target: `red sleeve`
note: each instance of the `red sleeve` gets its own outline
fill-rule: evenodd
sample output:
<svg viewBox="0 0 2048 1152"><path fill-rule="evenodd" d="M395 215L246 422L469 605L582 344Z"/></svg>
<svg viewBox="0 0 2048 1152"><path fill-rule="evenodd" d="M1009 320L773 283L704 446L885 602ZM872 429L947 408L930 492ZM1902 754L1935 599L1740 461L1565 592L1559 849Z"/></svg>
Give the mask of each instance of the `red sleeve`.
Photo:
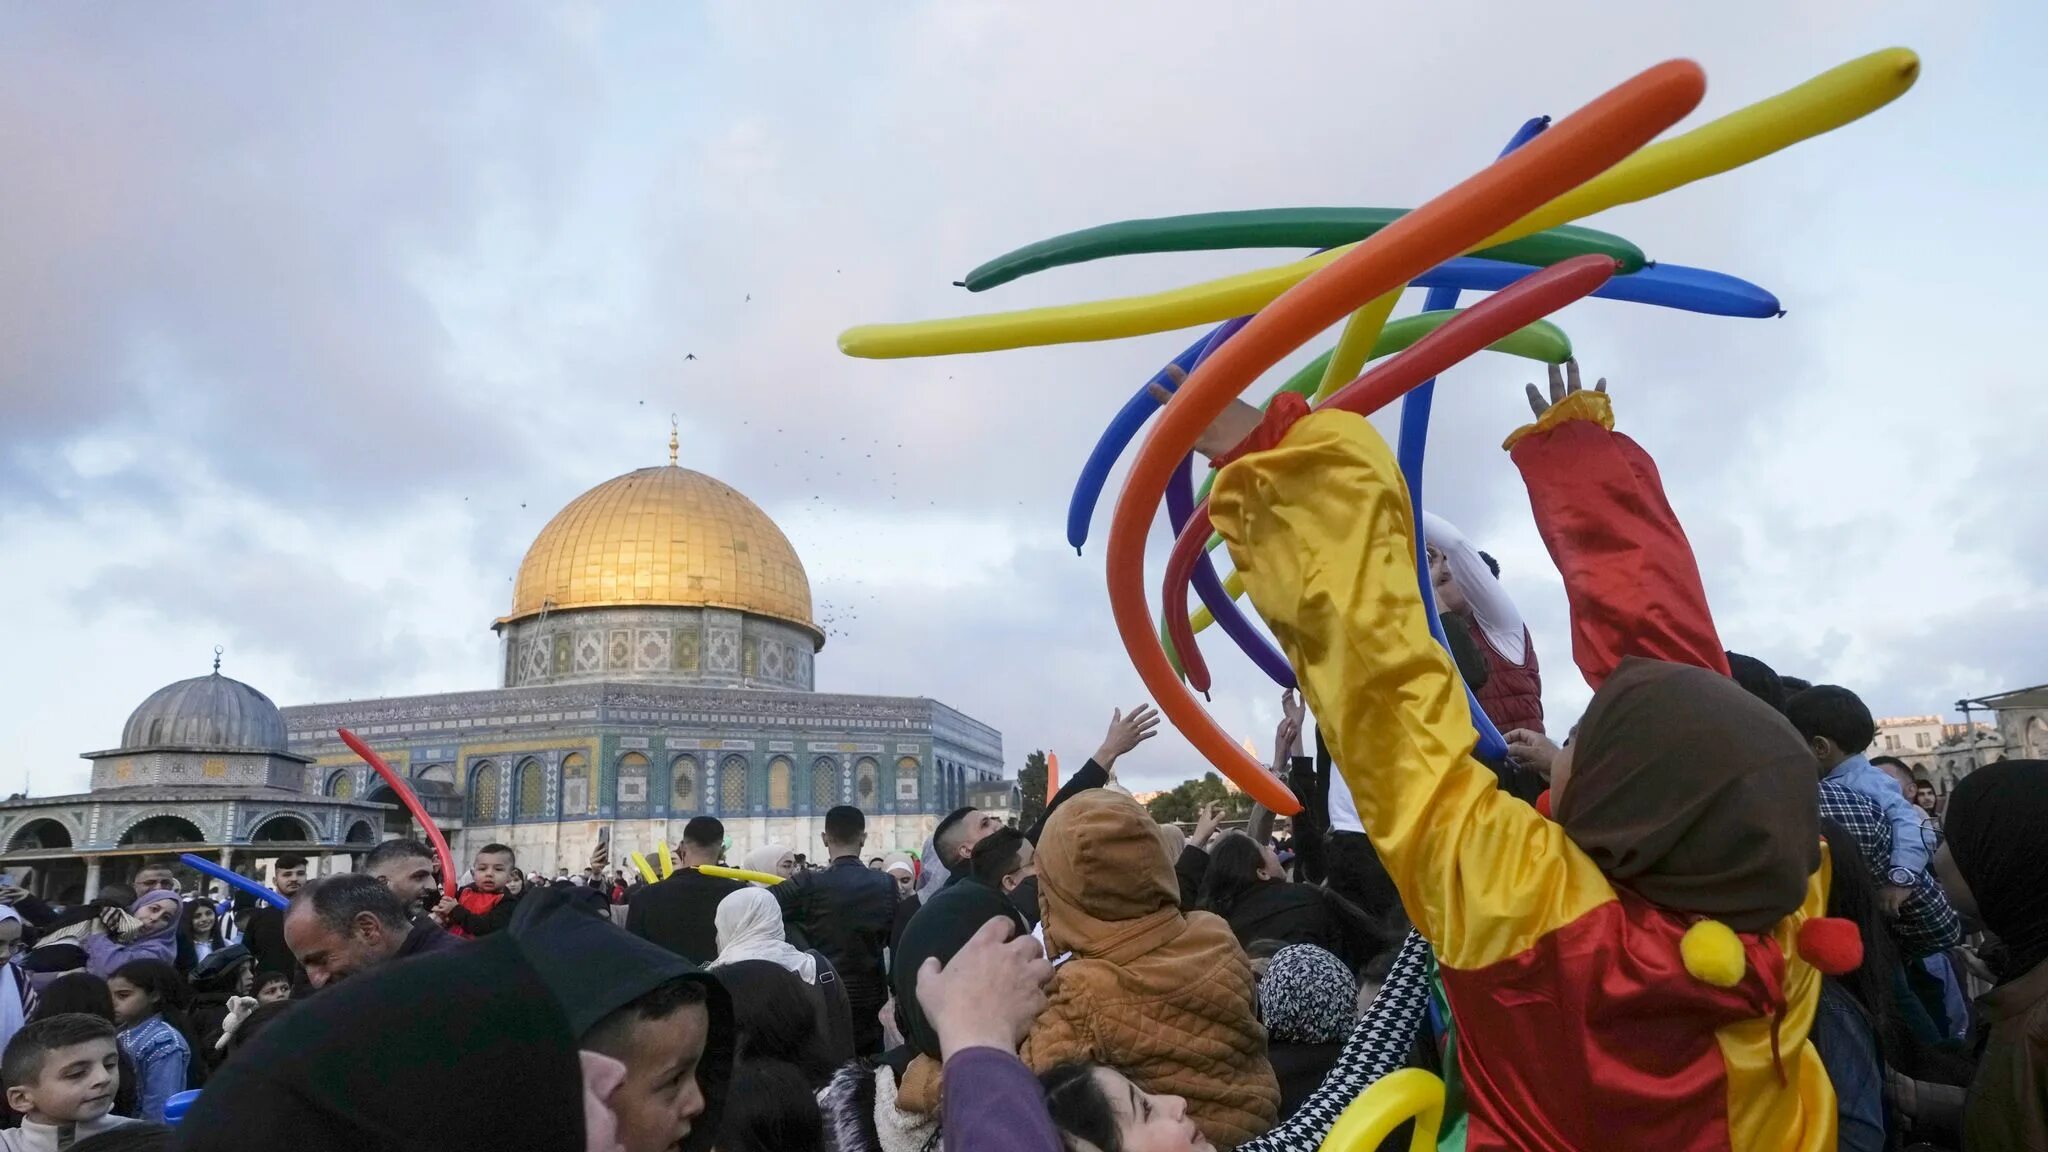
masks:
<svg viewBox="0 0 2048 1152"><path fill-rule="evenodd" d="M1540 534L1564 580L1570 606L1575 660L1588 682L1596 689L1626 656L1640 656L1730 673L1690 544L1667 500L1653 460L1634 440L1612 431L1605 396L1591 392L1574 395L1563 420L1540 424L1510 441L1512 458L1523 474ZM1579 396L1599 398L1575 404Z"/></svg>

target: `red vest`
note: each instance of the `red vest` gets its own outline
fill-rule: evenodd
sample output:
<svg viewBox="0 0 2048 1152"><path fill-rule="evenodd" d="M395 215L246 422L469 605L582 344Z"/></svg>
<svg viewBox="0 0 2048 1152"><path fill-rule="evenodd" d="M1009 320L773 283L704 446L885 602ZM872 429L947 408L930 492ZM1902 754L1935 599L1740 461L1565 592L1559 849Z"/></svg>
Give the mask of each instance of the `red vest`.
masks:
<svg viewBox="0 0 2048 1152"><path fill-rule="evenodd" d="M1526 728L1540 733L1544 731L1540 667L1528 630L1524 629L1524 663L1517 665L1498 652L1483 630L1475 627L1474 632L1486 657L1489 673L1486 684L1475 693L1482 708L1497 730L1503 734L1517 728Z"/></svg>

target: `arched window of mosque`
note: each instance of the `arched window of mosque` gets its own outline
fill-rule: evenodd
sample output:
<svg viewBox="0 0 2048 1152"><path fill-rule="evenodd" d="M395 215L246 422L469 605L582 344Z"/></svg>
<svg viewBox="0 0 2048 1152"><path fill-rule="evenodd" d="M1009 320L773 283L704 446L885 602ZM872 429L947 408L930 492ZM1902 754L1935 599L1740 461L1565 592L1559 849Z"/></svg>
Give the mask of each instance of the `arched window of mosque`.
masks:
<svg viewBox="0 0 2048 1152"><path fill-rule="evenodd" d="M537 760L529 758L520 765L517 775L516 803L516 815L521 818L539 817L545 814L545 767Z"/></svg>
<svg viewBox="0 0 2048 1152"><path fill-rule="evenodd" d="M768 807L774 811L789 811L793 806L793 764L788 758L778 756L771 761L768 768Z"/></svg>
<svg viewBox="0 0 2048 1152"><path fill-rule="evenodd" d="M697 803L699 768L698 761L693 757L685 755L676 757L671 766L672 780L672 811L681 812L693 809Z"/></svg>
<svg viewBox="0 0 2048 1152"><path fill-rule="evenodd" d="M347 769L341 769L331 774L324 789L328 796L340 799L352 798L355 790L353 773Z"/></svg>
<svg viewBox="0 0 2048 1152"><path fill-rule="evenodd" d="M854 783L857 805L864 808L871 808L879 786L879 764L872 758L864 757L857 761L854 770Z"/></svg>
<svg viewBox="0 0 2048 1152"><path fill-rule="evenodd" d="M915 802L917 798L917 784L920 765L916 757L906 756L897 761L893 797L898 802Z"/></svg>
<svg viewBox="0 0 2048 1152"><path fill-rule="evenodd" d="M562 815L567 816L587 815L591 810L591 794L589 764L587 757L582 752L573 752L564 756L562 763Z"/></svg>
<svg viewBox="0 0 2048 1152"><path fill-rule="evenodd" d="M644 803L647 799L650 762L645 754L635 751L630 751L621 755L618 761L617 802L623 804L633 804Z"/></svg>
<svg viewBox="0 0 2048 1152"><path fill-rule="evenodd" d="M745 758L740 756L731 756L721 762L719 776L719 802L721 814L742 815L746 813L748 801L748 764Z"/></svg>
<svg viewBox="0 0 2048 1152"><path fill-rule="evenodd" d="M467 810L470 819L488 823L496 820L499 809L499 784L497 768L491 761L483 761L473 767L470 779Z"/></svg>
<svg viewBox="0 0 2048 1152"><path fill-rule="evenodd" d="M812 771L812 805L814 812L821 814L828 809L840 803L840 767L836 759L823 755L815 760Z"/></svg>

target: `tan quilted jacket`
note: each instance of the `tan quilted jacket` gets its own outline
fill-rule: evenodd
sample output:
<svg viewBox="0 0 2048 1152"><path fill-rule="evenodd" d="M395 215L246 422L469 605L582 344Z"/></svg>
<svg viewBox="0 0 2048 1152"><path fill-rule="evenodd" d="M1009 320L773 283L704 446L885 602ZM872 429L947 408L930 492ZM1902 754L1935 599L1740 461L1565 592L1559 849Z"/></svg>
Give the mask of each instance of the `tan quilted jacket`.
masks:
<svg viewBox="0 0 2048 1152"><path fill-rule="evenodd" d="M1210 913L1181 914L1177 881L1149 815L1127 795L1100 788L1075 796L1050 817L1038 846L1040 900L1050 954L1074 953L1056 972L1048 1001L1020 1054L1039 1073L1065 1060L1090 1060L1119 1069L1147 1092L1182 1096L1203 1134L1224 1150L1264 1133L1276 1121L1280 1090L1266 1055L1266 1035L1255 1014L1254 977L1228 923Z"/></svg>

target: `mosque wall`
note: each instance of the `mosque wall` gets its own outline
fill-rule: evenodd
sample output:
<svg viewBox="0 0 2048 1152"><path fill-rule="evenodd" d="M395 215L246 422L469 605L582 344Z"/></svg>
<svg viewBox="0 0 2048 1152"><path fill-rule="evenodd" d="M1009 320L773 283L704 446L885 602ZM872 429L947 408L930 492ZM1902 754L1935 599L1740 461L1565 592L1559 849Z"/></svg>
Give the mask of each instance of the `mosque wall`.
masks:
<svg viewBox="0 0 2048 1152"><path fill-rule="evenodd" d="M502 626L506 687L615 681L810 691L814 683L815 633L783 621L724 609L665 607L587 608L529 617Z"/></svg>
<svg viewBox="0 0 2048 1152"><path fill-rule="evenodd" d="M559 868L577 872L587 864L603 829L610 829L612 866L634 872L630 854L637 851L659 872L658 846L664 844L675 850L680 844L687 817L660 820L568 821L545 824L504 824L466 828L451 846L459 868L466 868L482 845L501 842L514 848L522 870L553 875ZM788 846L816 863L825 862L822 815L801 817L722 819L728 841L725 862L738 868L750 850L769 844ZM870 816L864 857L895 851L922 851L938 819L938 813Z"/></svg>

